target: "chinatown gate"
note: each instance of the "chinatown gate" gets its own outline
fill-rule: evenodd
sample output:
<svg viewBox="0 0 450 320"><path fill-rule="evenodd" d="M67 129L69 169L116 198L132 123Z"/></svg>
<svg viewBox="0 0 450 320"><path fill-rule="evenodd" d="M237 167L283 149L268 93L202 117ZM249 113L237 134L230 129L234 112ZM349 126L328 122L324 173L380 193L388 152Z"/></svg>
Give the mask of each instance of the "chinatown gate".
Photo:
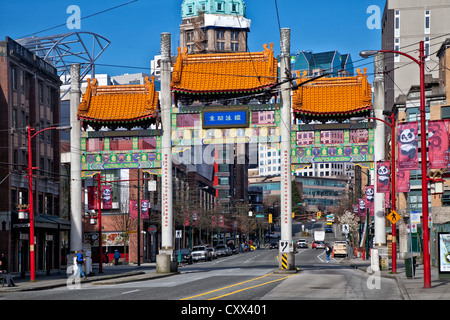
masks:
<svg viewBox="0 0 450 320"><path fill-rule="evenodd" d="M217 170L219 164L226 160L221 157L221 151L234 146L237 160L247 158L249 163L258 163L257 153L247 154L245 146L249 144L263 144L275 150L281 150L281 240L279 270L295 271L292 236L291 193L292 173L314 163L351 162L366 166L373 166L373 128L371 122L350 123L341 121L354 117L369 116L372 108L370 87L365 72L352 77L307 79L305 74L298 74L296 78L290 76L290 29L282 29L280 62L275 58L272 46L265 45L262 52L242 53L187 54L187 49L178 50L178 57L171 74L170 49L170 34L163 33L161 37L162 62L161 67L161 93L155 92L154 84L147 79L145 85L125 86L97 86L95 78L89 85L77 114L85 129L89 125L95 131L82 131L81 136L81 150L82 176L87 177L112 169L139 169L159 177L161 184L161 246L157 268L158 272L174 271L172 197L172 161L192 162L192 152L187 150L201 150L201 163L211 164ZM214 183L215 199L219 200L219 187ZM108 126L112 131L100 131L101 126ZM249 104L256 99L260 100L258 104ZM124 127L128 130L114 130Z"/></svg>

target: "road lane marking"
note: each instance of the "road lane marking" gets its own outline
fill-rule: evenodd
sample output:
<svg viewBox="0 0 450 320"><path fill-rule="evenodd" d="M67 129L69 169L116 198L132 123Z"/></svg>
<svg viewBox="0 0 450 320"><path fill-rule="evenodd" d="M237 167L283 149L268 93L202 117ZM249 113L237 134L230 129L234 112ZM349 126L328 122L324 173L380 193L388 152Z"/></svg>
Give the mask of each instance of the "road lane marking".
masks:
<svg viewBox="0 0 450 320"><path fill-rule="evenodd" d="M227 296L235 294L241 292L258 287L275 282L284 280L290 277L296 275L294 274L278 279L277 279L263 283L250 287L244 288L239 290L219 296L207 299L208 300L213 300L221 298Z"/></svg>
<svg viewBox="0 0 450 320"><path fill-rule="evenodd" d="M122 292L122 296L123 295L136 292L140 291L140 289L135 289L137 290L125 291L127 292Z"/></svg>
<svg viewBox="0 0 450 320"><path fill-rule="evenodd" d="M230 288L236 286L243 284L260 279L266 277L270 275L270 272L269 274L263 275L263 276L252 279L234 284L226 287L221 288L204 293L189 297L187 297L179 300L187 300L202 296L207 295L212 293Z"/></svg>

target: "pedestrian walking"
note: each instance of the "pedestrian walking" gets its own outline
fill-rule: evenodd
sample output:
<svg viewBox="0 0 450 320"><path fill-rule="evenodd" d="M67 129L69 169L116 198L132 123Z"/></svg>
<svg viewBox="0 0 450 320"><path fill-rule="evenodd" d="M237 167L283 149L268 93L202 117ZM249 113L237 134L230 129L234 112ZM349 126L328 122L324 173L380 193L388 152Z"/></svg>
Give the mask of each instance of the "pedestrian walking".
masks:
<svg viewBox="0 0 450 320"><path fill-rule="evenodd" d="M75 277L77 277L81 274L83 277L83 279L86 279L86 276L83 271L84 257L83 255L84 251L85 250L81 250L76 253L77 257L76 261L77 263L77 272L75 273Z"/></svg>
<svg viewBox="0 0 450 320"><path fill-rule="evenodd" d="M332 250L330 246L327 244L326 243L325 252L326 250L326 255L327 263L331 262L330 261L330 258Z"/></svg>
<svg viewBox="0 0 450 320"><path fill-rule="evenodd" d="M11 274L9 273L8 272L8 263L6 255L2 253L1 255L0 262L0 279L5 279L2 281L6 280L7 282L8 287L12 287L15 286L15 283L13 278Z"/></svg>
<svg viewBox="0 0 450 320"><path fill-rule="evenodd" d="M114 257L115 261L115 265L118 265L119 264L119 260L121 257L120 252L119 254L118 250L115 250Z"/></svg>

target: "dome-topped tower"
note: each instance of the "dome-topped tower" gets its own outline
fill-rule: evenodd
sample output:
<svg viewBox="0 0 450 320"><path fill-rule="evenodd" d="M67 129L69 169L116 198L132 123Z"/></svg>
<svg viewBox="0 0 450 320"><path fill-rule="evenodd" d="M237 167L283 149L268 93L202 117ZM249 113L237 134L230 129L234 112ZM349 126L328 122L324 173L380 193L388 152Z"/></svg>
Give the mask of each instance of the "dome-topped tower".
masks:
<svg viewBox="0 0 450 320"><path fill-rule="evenodd" d="M189 53L239 52L246 52L247 44L247 34L250 30L250 20L245 18L246 7L243 0L183 0L181 7L182 24L180 26L180 47L187 47Z"/></svg>

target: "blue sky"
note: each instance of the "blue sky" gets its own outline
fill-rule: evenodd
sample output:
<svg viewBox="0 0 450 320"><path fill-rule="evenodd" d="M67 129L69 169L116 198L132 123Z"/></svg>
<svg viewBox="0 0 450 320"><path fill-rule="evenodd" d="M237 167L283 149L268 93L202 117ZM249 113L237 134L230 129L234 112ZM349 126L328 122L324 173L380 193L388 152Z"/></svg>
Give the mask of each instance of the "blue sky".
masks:
<svg viewBox="0 0 450 320"><path fill-rule="evenodd" d="M280 36L275 3L277 3L281 28L291 28L291 49L293 53L304 50L319 52L337 50L342 53L351 53L355 66L368 67L368 73L373 72L373 66L370 59L363 62L358 53L365 49L381 49L381 29L368 29L367 21L377 16L374 12L367 13L369 6L377 6L382 14L386 0L347 0L343 1L327 0L306 1L302 0L246 0L247 18L251 20L251 30L248 37L248 46L250 51L263 51L263 43L274 43L275 54L279 53ZM150 61L160 52L160 33L169 32L172 36L172 51L174 55L179 42L179 25L181 21L180 11L182 0L140 0L116 9L82 20L80 31L94 32L110 40L111 44L98 61L101 64L131 66L137 68L125 68L101 66L96 67L96 73L108 73L112 76L125 73L150 72ZM81 11L81 18L132 1L127 0L93 1L81 0L20 0L2 2L2 17L0 24L0 40L7 36L15 39L38 32L64 23L64 26L37 34L43 36L71 32L65 24L71 13L67 13L67 8L71 5L77 5Z"/></svg>

